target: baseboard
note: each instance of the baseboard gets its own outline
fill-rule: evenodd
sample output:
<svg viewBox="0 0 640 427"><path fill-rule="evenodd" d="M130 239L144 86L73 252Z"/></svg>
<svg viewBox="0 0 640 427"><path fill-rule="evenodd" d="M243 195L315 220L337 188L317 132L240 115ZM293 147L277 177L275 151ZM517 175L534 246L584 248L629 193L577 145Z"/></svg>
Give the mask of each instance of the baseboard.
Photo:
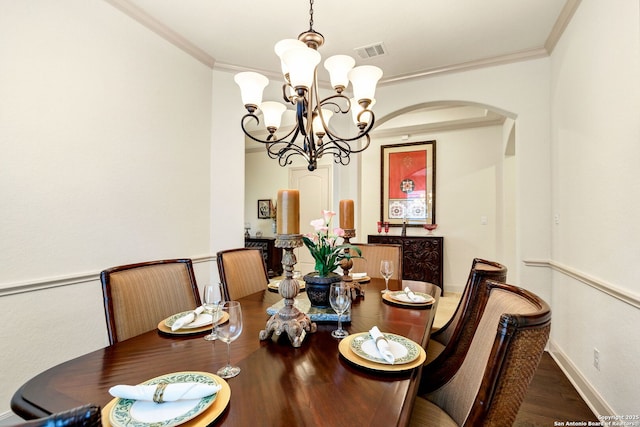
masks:
<svg viewBox="0 0 640 427"><path fill-rule="evenodd" d="M554 342L550 340L547 346L549 353L576 389L579 394L585 402L597 417L602 416L611 416L615 415L613 410L591 384L584 377L566 355L558 347Z"/></svg>

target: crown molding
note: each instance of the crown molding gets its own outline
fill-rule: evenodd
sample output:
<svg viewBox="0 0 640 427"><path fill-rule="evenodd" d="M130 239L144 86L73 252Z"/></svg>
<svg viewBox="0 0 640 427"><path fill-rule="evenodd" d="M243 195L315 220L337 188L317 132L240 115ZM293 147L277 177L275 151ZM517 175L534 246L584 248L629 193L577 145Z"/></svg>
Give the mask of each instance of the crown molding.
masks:
<svg viewBox="0 0 640 427"><path fill-rule="evenodd" d="M206 52L150 15L142 9L136 6L127 0L103 0L107 3L121 11L147 28L182 50L210 68L213 68L215 64L215 59Z"/></svg>

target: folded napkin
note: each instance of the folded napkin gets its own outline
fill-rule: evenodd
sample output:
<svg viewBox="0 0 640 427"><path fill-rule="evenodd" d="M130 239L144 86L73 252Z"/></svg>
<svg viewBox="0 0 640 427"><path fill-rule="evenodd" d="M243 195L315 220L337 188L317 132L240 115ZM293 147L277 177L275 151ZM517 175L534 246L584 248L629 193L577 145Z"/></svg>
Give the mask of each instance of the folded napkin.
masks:
<svg viewBox="0 0 640 427"><path fill-rule="evenodd" d="M133 386L127 385L117 385L110 388L109 392L113 397L128 399L146 401L152 401L158 403L171 402L179 400L200 399L218 392L222 387L218 384L207 384L195 383L162 383L155 385L137 385Z"/></svg>
<svg viewBox="0 0 640 427"><path fill-rule="evenodd" d="M363 279L368 274L365 272L363 273L351 273L352 280L353 279Z"/></svg>
<svg viewBox="0 0 640 427"><path fill-rule="evenodd" d="M200 306L193 311L175 320L171 328L172 331L175 331L193 322L198 316L200 314L204 311L204 307Z"/></svg>
<svg viewBox="0 0 640 427"><path fill-rule="evenodd" d="M426 302L428 302L426 298L420 295L416 295L409 287L405 287L404 291L408 298L413 302L419 303Z"/></svg>
<svg viewBox="0 0 640 427"><path fill-rule="evenodd" d="M384 359L391 364L394 364L395 358L393 354L390 350L389 342L386 339L377 326L374 326L369 332L373 339L375 343L378 350Z"/></svg>

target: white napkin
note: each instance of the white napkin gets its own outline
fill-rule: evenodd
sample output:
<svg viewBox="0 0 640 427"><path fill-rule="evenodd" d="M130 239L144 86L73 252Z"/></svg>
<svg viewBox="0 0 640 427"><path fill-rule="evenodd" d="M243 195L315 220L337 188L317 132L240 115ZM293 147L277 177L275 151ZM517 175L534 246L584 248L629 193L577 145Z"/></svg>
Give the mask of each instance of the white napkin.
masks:
<svg viewBox="0 0 640 427"><path fill-rule="evenodd" d="M218 392L221 388L220 384L186 383L171 383L166 385L162 397L162 402L171 402L179 400L200 399ZM109 392L113 397L144 401L154 401L154 396L158 387L157 385L137 385L133 386L127 385L117 385L110 388Z"/></svg>
<svg viewBox="0 0 640 427"><path fill-rule="evenodd" d="M175 331L194 321L198 316L200 314L204 311L204 307L200 306L193 311L177 319L176 320L171 327L172 331Z"/></svg>
<svg viewBox="0 0 640 427"><path fill-rule="evenodd" d="M409 287L405 287L404 291L408 298L413 302L420 303L425 302L428 300L427 299L420 295L416 295Z"/></svg>
<svg viewBox="0 0 640 427"><path fill-rule="evenodd" d="M379 352L386 361L392 364L395 362L395 358L393 354L390 350L390 347L388 342L384 336L380 331L377 326L374 326L369 332L373 339Z"/></svg>
<svg viewBox="0 0 640 427"><path fill-rule="evenodd" d="M352 280L353 279L363 279L368 274L365 272L363 273L351 273Z"/></svg>

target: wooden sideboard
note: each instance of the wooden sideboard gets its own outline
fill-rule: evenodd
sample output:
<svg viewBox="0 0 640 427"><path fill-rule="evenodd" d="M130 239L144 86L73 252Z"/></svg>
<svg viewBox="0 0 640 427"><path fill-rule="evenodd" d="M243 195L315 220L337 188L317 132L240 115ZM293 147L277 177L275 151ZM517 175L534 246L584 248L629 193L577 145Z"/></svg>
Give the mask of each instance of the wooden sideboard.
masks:
<svg viewBox="0 0 640 427"><path fill-rule="evenodd" d="M413 280L429 282L435 284L443 290L443 237L439 236L403 236L381 235L368 235L368 243L399 244L402 246L403 254L403 260L402 264L404 280Z"/></svg>
<svg viewBox="0 0 640 427"><path fill-rule="evenodd" d="M283 271L282 260L282 249L275 247L275 238L263 237L252 237L248 238L245 238L245 247L250 248L261 248L269 277L272 277L282 275Z"/></svg>

